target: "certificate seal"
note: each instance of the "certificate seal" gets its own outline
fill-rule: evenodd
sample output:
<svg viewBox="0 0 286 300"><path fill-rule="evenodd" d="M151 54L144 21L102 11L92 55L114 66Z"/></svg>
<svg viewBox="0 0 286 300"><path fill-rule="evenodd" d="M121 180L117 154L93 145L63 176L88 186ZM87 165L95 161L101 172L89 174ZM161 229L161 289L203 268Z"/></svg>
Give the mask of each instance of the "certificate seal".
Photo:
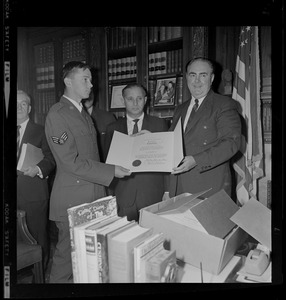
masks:
<svg viewBox="0 0 286 300"><path fill-rule="evenodd" d="M142 160L134 160L132 164L135 168L136 167L140 166L142 162L140 161Z"/></svg>

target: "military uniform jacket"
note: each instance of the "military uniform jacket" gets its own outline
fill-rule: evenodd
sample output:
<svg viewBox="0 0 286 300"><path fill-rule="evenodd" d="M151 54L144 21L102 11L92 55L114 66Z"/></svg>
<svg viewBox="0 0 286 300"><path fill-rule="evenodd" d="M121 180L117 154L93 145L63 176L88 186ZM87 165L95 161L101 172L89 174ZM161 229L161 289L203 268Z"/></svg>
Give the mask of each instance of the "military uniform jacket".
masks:
<svg viewBox="0 0 286 300"><path fill-rule="evenodd" d="M68 208L84 203L93 201L106 195L104 186L108 186L114 177L115 166L101 163L99 157L96 131L90 117L86 111L84 117L79 111L68 99L63 96L58 103L52 106L46 118L45 131L49 145L56 161L57 170L52 189L50 203L50 219L58 221L65 220L66 222Z"/></svg>
<svg viewBox="0 0 286 300"><path fill-rule="evenodd" d="M230 172L229 161L240 148L241 138L241 123L237 108L237 102L228 97L217 94L210 90L193 118L188 123L185 131L183 135L184 156L192 155L197 163L196 167L187 172L177 175L170 175L170 196L178 195L184 192L195 193L211 188L210 192L204 195L208 197L223 188L230 196L231 192L231 176ZM182 124L184 124L186 113L191 100L190 99L177 107L174 113L173 121L170 130L174 129L180 117L182 118Z"/></svg>
<svg viewBox="0 0 286 300"><path fill-rule="evenodd" d="M116 121L116 119L113 113L105 111L94 106L91 115L92 118L97 131L98 137L98 146L101 160L103 161L105 160L104 153L104 149L106 130L107 126L112 123Z"/></svg>
<svg viewBox="0 0 286 300"><path fill-rule="evenodd" d="M127 177L119 179L115 178L112 187L114 187L117 202L119 209L122 207L132 207L136 201L136 207L139 209L161 201L165 188L164 173L149 172L147 173L143 172L141 173L134 173ZM167 131L168 129L167 123L162 119L144 114L142 126L142 130L145 129L154 132L160 132ZM128 134L127 125L127 118L121 118L107 127L105 152L108 153L114 131L118 131L125 134Z"/></svg>

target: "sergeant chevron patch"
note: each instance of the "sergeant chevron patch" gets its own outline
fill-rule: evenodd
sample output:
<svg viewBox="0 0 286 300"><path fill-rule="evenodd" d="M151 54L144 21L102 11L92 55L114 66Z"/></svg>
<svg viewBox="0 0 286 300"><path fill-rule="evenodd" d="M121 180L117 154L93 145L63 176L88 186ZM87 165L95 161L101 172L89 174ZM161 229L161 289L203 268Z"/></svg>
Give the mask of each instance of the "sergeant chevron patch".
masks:
<svg viewBox="0 0 286 300"><path fill-rule="evenodd" d="M62 145L65 143L68 138L68 136L67 132L64 132L60 137L60 138L52 136L51 138L53 142L57 144Z"/></svg>

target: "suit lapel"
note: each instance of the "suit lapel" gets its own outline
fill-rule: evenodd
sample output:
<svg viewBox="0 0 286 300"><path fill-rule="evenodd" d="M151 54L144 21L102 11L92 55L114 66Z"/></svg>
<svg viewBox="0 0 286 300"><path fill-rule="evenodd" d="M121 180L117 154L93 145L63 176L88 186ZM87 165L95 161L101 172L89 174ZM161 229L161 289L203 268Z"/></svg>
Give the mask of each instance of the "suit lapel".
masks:
<svg viewBox="0 0 286 300"><path fill-rule="evenodd" d="M124 118L119 119L118 124L117 122L118 127L114 129L117 130L122 133L127 134L128 134L127 123L127 119L126 117Z"/></svg>
<svg viewBox="0 0 286 300"><path fill-rule="evenodd" d="M203 116L208 108L212 100L212 93L209 93L204 100L197 111L193 117L188 123L185 131L184 134L187 134L192 128L201 118L201 116Z"/></svg>

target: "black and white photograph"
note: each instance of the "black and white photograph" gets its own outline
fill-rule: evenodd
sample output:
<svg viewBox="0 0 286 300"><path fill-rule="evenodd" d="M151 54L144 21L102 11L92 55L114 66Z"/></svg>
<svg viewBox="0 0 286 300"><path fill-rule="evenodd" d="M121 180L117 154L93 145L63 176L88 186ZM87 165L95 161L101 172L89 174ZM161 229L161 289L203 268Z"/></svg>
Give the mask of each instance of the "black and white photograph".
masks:
<svg viewBox="0 0 286 300"><path fill-rule="evenodd" d="M180 21L148 20L138 24L125 9L123 13L109 2L109 10L81 6L60 8L52 4L4 0L3 51L3 73L4 77L2 109L3 157L3 257L4 298L70 298L175 296L188 297L205 295L221 299L229 293L228 300L235 294L244 299L251 293L252 298L259 298L257 286L271 299L279 299L283 283L282 257L283 193L283 140L282 135L285 55L281 13L284 8L278 0L262 0L254 9L237 1L230 6L239 6L238 11L217 12L214 19L205 24L207 10L214 12L217 7L198 10L190 4L189 14ZM111 9L121 16L117 21L108 15ZM95 20L100 16L107 17L104 23ZM236 15L241 9L245 19Z"/></svg>
<svg viewBox="0 0 286 300"><path fill-rule="evenodd" d="M156 90L154 100L154 107L159 106L174 106L175 104L176 81L176 77L172 77L170 78L158 79L156 85Z"/></svg>

